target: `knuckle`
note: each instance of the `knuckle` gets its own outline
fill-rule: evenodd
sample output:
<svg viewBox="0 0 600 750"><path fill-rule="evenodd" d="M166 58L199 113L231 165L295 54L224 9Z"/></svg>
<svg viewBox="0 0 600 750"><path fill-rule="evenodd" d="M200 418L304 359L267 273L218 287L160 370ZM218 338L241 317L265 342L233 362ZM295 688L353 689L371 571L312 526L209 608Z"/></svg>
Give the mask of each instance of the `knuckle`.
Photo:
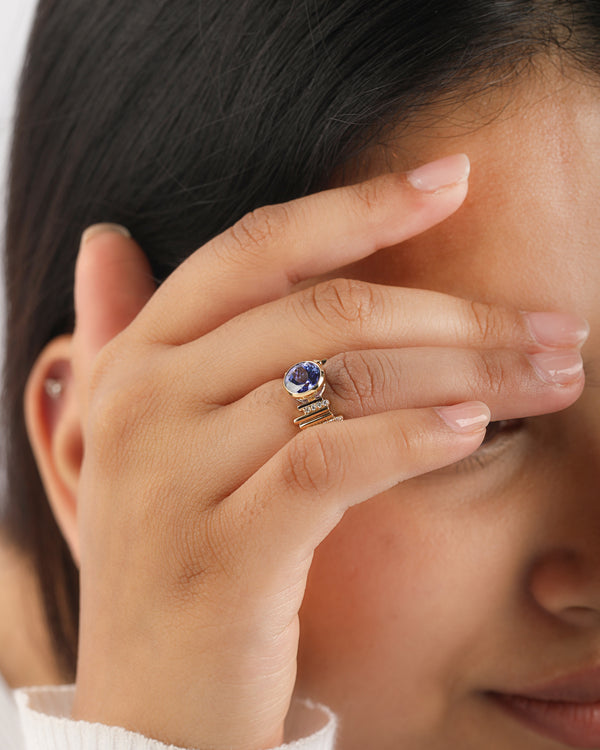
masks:
<svg viewBox="0 0 600 750"><path fill-rule="evenodd" d="M378 393L382 392L382 382L383 378L381 362L374 356L367 356L362 352L342 352L328 362L327 375L328 388L340 398L352 403L364 414L371 412Z"/></svg>
<svg viewBox="0 0 600 750"><path fill-rule="evenodd" d="M384 191L381 179L369 179L352 186L351 194L354 199L353 203L363 207L366 214L373 212L381 203L383 198L382 194Z"/></svg>
<svg viewBox="0 0 600 750"><path fill-rule="evenodd" d="M244 215L231 227L228 233L233 245L233 249L237 252L241 251L245 253L255 254L262 249L264 245L282 239L290 224L289 213L284 203L267 206L262 206Z"/></svg>
<svg viewBox="0 0 600 750"><path fill-rule="evenodd" d="M91 398L97 391L102 389L109 380L115 371L115 366L119 358L118 350L114 339L106 344L96 355L91 365L88 383L88 392Z"/></svg>
<svg viewBox="0 0 600 750"><path fill-rule="evenodd" d="M250 416L266 411L270 411L274 409L279 409L284 401L289 404L290 399L285 393L280 383L268 382L256 388L250 393L246 399L242 399L238 404L239 409L244 413Z"/></svg>
<svg viewBox="0 0 600 750"><path fill-rule="evenodd" d="M509 376L508 370L506 365L496 353L483 352L476 355L475 365L477 382L481 384L483 392L492 394L498 397L505 389Z"/></svg>
<svg viewBox="0 0 600 750"><path fill-rule="evenodd" d="M220 514L216 512L205 512L200 519L196 510L190 508L184 513L179 513L172 525L172 537L171 553L173 557L171 568L175 573L174 588L181 593L196 588L199 584L204 583L210 578L224 578L230 575L235 566L231 563L235 557L233 537L223 533Z"/></svg>
<svg viewBox="0 0 600 750"><path fill-rule="evenodd" d="M475 325L475 330L480 342L484 343L489 341L494 342L501 340L504 328L499 310L493 306L488 304L475 301L469 301L471 315Z"/></svg>
<svg viewBox="0 0 600 750"><path fill-rule="evenodd" d="M129 390L116 387L109 387L105 386L96 388L90 402L88 425L89 433L88 440L98 449L105 445L109 446L114 443L126 437L127 430L125 426L130 412L127 408L126 400L129 396Z"/></svg>
<svg viewBox="0 0 600 750"><path fill-rule="evenodd" d="M396 427L393 433L394 437L394 449L398 455L404 457L409 456L412 458L420 451L420 441L416 432L410 430L408 425L399 422Z"/></svg>
<svg viewBox="0 0 600 750"><path fill-rule="evenodd" d="M123 451L139 442L146 431L143 427L153 420L161 407L158 403L157 379L149 373L131 372L129 367L129 372L121 372L118 377L111 377L100 386L96 387L90 399L89 418L88 427L90 440L97 450L113 453Z"/></svg>
<svg viewBox="0 0 600 750"><path fill-rule="evenodd" d="M303 495L314 495L320 497L325 495L336 487L340 482L343 470L339 448L337 441L331 439L331 435L318 427L312 427L289 442L285 454L282 475L285 490L290 491L295 494L299 491Z"/></svg>
<svg viewBox="0 0 600 750"><path fill-rule="evenodd" d="M337 278L322 282L312 287L309 292L311 296L310 302L318 316L320 323L324 322L331 323L332 318L357 325L361 327L372 321L376 306L374 287L366 282L352 279Z"/></svg>

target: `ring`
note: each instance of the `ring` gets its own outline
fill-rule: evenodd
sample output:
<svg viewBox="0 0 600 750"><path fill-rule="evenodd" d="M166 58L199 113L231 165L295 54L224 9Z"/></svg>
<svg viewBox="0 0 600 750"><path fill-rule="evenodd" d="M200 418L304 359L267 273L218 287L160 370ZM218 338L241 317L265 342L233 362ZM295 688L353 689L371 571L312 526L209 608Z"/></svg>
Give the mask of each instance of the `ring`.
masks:
<svg viewBox="0 0 600 750"><path fill-rule="evenodd" d="M312 360L298 362L287 370L283 378L283 387L298 403L297 407L302 415L294 419L294 423L298 425L300 429L327 422L343 420L343 416L333 414L329 408L330 403L327 398L322 398L326 385L325 371L322 366L327 360Z"/></svg>

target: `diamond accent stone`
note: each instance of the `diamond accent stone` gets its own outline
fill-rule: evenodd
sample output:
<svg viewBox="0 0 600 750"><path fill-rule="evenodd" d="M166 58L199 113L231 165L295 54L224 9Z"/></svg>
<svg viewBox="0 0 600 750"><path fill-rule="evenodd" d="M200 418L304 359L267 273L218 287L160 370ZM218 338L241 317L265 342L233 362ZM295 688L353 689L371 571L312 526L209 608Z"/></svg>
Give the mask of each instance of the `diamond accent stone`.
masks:
<svg viewBox="0 0 600 750"><path fill-rule="evenodd" d="M299 407L305 415L313 413L329 407L330 403L328 399L319 399L319 400L309 404Z"/></svg>

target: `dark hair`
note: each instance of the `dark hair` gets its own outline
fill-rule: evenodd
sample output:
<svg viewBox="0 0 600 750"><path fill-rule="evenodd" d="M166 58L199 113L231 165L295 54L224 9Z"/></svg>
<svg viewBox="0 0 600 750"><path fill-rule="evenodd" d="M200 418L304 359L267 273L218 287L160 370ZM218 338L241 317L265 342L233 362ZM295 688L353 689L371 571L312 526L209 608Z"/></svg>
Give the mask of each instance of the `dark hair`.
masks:
<svg viewBox="0 0 600 750"><path fill-rule="evenodd" d="M188 254L258 205L284 201L326 186L339 167L356 159L369 145L385 139L386 128L410 123L433 102L457 103L492 86L517 80L540 59L555 57L592 77L600 71L600 4L595 0L275 0L139 0L129 3L106 0L40 0L21 77L11 160L5 262L8 308L8 327L4 401L6 430L7 510L2 521L5 535L30 557L37 571L54 646L66 678L73 676L77 642L78 574L50 511L26 434L22 405L26 379L42 347L55 336L74 330L73 278L80 233L87 225L105 220L126 224L149 257L156 279L163 280Z"/></svg>

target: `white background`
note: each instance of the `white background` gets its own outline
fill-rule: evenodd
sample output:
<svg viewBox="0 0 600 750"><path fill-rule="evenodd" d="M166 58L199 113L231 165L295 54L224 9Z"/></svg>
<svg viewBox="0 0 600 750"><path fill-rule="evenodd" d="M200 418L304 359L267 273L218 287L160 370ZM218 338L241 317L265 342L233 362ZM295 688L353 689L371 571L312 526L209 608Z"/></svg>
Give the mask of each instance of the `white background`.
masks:
<svg viewBox="0 0 600 750"><path fill-rule="evenodd" d="M0 254L5 252L5 239L4 235L5 217L7 154L11 132L17 80L22 62L27 38L36 4L36 0L0 0ZM0 368L3 364L5 355L4 349L5 345L5 303L4 280L0 274ZM4 465L4 454L2 454L2 462L0 466L0 511L2 511L6 500ZM0 444L4 439L3 432L0 428Z"/></svg>
<svg viewBox="0 0 600 750"><path fill-rule="evenodd" d="M6 186L6 170L7 152L12 123L16 82L21 64L27 37L37 0L0 0L0 173L1 177L0 188L0 219L2 230L0 244L0 250L4 252L4 233ZM1 357L4 358L4 284L1 285L0 304Z"/></svg>

